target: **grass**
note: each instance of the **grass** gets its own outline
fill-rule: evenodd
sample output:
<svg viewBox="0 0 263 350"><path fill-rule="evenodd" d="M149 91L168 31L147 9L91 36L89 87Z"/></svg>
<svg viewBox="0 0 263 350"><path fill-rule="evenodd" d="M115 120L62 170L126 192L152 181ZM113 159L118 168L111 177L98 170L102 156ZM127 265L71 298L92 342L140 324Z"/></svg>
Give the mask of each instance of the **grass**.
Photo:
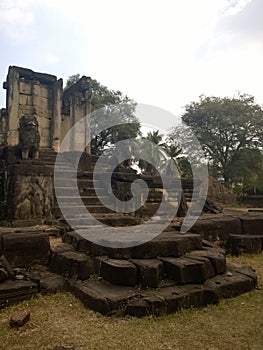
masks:
<svg viewBox="0 0 263 350"><path fill-rule="evenodd" d="M259 288L251 292L232 299L222 300L218 306L211 306L201 309L183 310L179 313L162 317L148 317L143 319L106 317L84 308L81 303L70 294L62 293L50 296L39 296L29 301L4 309L0 311L0 349L7 350L19 350L24 349L45 350L52 349L58 346L62 346L66 349L83 350L106 350L110 349L127 350L163 349L182 350L259 350L263 349L263 254L258 255L245 255L237 258L229 257L229 260L247 263L257 270L259 282ZM10 329L9 324L11 312L27 308L31 311L31 318L29 323L19 329Z"/></svg>

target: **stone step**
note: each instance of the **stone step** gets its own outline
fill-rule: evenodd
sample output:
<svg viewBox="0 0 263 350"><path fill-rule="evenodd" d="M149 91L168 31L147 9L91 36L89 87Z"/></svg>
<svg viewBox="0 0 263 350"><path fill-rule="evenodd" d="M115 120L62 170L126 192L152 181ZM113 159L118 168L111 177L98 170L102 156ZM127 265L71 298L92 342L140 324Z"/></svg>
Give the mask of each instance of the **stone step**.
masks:
<svg viewBox="0 0 263 350"><path fill-rule="evenodd" d="M4 232L0 234L0 255L4 255L9 262L13 267L28 267L36 264L40 264L45 265L49 263L50 253L50 249L49 234L39 231L33 231L29 232Z"/></svg>
<svg viewBox="0 0 263 350"><path fill-rule="evenodd" d="M62 238L63 242L70 244L77 250L92 256L107 256L113 259L146 259L160 257L179 257L193 250L200 250L202 247L202 240L200 236L196 234L187 233L182 235L174 232L163 232L153 239L145 243L127 248L114 248L98 245L86 239L82 236L74 231L63 234ZM96 237L101 237L108 232L108 227L103 228L101 227L91 227L82 232L87 237L95 236ZM125 242L126 236L121 235L122 242ZM137 229L135 225L134 230ZM128 237L129 241L130 243L130 237ZM106 244L106 237L105 242Z"/></svg>
<svg viewBox="0 0 263 350"><path fill-rule="evenodd" d="M85 307L92 309L103 314L129 315L139 317L154 315L159 316L174 313L184 308L201 307L211 304L216 304L222 298L232 297L250 291L255 288L256 282L254 271L248 268L245 272L242 268L236 267L230 267L230 272L210 278L203 284L177 285L166 280L158 289L146 289L135 286L128 286L114 285L102 279L96 278L91 278L85 281L76 281L72 279L68 279L66 288L82 301Z"/></svg>
<svg viewBox="0 0 263 350"><path fill-rule="evenodd" d="M26 300L30 299L38 293L38 287L37 283L31 281L19 280L7 280L5 281L0 283L0 309L13 304Z"/></svg>
<svg viewBox="0 0 263 350"><path fill-rule="evenodd" d="M177 284L198 283L202 283L207 279L215 276L215 272L211 263L210 260L204 257L201 258L196 256L196 258L189 258L185 257L175 258L168 257L164 258L160 258L164 265L164 272L166 276L170 279L174 280Z"/></svg>
<svg viewBox="0 0 263 350"><path fill-rule="evenodd" d="M103 206L101 203L101 202L97 196L83 195L82 193L81 198L82 202L90 208L90 207L95 206ZM72 195L68 195L64 194L64 190L61 190L61 193L63 193L63 195L59 195L60 203L65 203L66 206L68 204L74 206L72 205L76 204L78 199L79 199L79 195L77 196L73 194ZM101 196L100 198L107 203L109 203L112 201L110 197L108 196ZM57 192L60 193L60 190Z"/></svg>
<svg viewBox="0 0 263 350"><path fill-rule="evenodd" d="M57 251L54 249L52 249L51 261L49 267L51 271L59 274L65 277L70 278L74 278L82 280L88 279L93 271L91 262L87 255L71 250L63 251Z"/></svg>
<svg viewBox="0 0 263 350"><path fill-rule="evenodd" d="M94 188L91 188L83 186L78 186L78 191L81 196L83 195L86 196L91 196L93 197L97 195L106 197L107 193L106 190L103 188L97 188L96 186L96 192ZM68 186L57 186L56 188L58 192L66 196L71 196L75 194L76 193L76 189L72 187Z"/></svg>
<svg viewBox="0 0 263 350"><path fill-rule="evenodd" d="M229 253L233 255L239 255L244 253L253 254L257 254L262 252L263 248L263 235L234 234L230 234L228 239L226 243L226 248Z"/></svg>

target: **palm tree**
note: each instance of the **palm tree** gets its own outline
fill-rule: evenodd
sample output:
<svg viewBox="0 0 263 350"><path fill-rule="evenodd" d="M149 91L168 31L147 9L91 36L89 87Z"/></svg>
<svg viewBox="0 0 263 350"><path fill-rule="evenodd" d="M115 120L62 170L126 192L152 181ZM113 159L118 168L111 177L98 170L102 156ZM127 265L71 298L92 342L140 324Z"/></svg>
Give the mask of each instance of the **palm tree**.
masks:
<svg viewBox="0 0 263 350"><path fill-rule="evenodd" d="M139 166L142 170L145 173L154 176L158 175L158 170L161 170L161 164L165 157L164 152L162 152L163 147L163 143L161 143L162 139L163 139L163 135L159 133L159 130L156 131L148 132L146 137L142 137L142 148L141 153L142 155L140 160L139 161ZM153 164L157 164L157 168L153 165ZM145 158L149 160L148 163L145 159Z"/></svg>

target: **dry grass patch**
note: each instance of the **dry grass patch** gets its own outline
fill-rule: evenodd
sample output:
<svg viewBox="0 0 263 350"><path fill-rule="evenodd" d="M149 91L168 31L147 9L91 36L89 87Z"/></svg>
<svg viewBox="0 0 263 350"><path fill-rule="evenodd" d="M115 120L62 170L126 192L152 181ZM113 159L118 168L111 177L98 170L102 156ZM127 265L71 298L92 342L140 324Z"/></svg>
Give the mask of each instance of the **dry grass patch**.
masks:
<svg viewBox="0 0 263 350"><path fill-rule="evenodd" d="M261 350L263 345L263 254L251 256L242 256L237 258L229 257L229 260L247 263L257 270L259 281L259 289L232 299L223 300L218 306L210 306L203 309L196 309L184 310L176 314L158 318L148 317L143 319L106 317L84 308L80 302L68 293L61 293L50 296L39 296L27 302L1 310L0 315L0 349L7 350L35 349L33 350L52 349L59 345L69 349L80 350L118 349L137 350L153 349L194 350L198 349L215 350ZM27 307L31 312L31 318L30 322L18 330L10 329L9 320L11 313L15 310L20 310Z"/></svg>

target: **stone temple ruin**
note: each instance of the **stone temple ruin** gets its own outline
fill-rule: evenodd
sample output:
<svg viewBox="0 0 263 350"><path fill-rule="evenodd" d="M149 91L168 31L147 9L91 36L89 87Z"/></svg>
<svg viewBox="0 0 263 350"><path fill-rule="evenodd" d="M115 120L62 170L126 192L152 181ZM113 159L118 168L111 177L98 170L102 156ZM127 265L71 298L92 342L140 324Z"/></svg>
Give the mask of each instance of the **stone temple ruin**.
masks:
<svg viewBox="0 0 263 350"><path fill-rule="evenodd" d="M31 297L39 293L49 293L64 290L70 291L88 307L104 314L131 315L135 316L160 315L176 312L182 308L203 306L217 303L220 298L232 297L256 287L256 274L249 266L226 263L225 250L219 244L235 254L246 252L261 252L263 247L262 214L243 214L231 212L224 214L203 214L187 234L180 234L181 218L175 218L161 234L148 242L129 248L112 248L99 245L85 239L73 229L62 216L54 191L54 165L61 142L71 127L83 117L90 114L91 95L88 77L84 77L64 91L63 82L52 75L34 72L29 69L10 66L4 87L6 91L6 108L1 109L0 126L0 270L0 308ZM131 171L118 171L112 175L112 182L117 196L123 201L127 200L131 184L135 179L144 178L150 189L147 201L140 209L127 215L119 213L103 205L97 197L94 187L93 170L97 158L90 154L90 150L87 146L78 165L78 188L82 201L95 218L106 225L115 226L139 225L154 214L163 197L161 180L157 177L138 175ZM64 172L71 172L76 149L82 150L90 139L90 127L87 121L82 128L83 137L78 138L72 137L68 151L61 155L58 172L66 202L72 206L71 224L75 220L74 227L84 227L99 236L103 231L82 217L78 206L74 206L75 196L70 184L64 181ZM191 200L192 180L182 180L182 186L186 197ZM96 182L96 187L106 199L107 192L102 179ZM176 179L170 183L176 187Z"/></svg>

